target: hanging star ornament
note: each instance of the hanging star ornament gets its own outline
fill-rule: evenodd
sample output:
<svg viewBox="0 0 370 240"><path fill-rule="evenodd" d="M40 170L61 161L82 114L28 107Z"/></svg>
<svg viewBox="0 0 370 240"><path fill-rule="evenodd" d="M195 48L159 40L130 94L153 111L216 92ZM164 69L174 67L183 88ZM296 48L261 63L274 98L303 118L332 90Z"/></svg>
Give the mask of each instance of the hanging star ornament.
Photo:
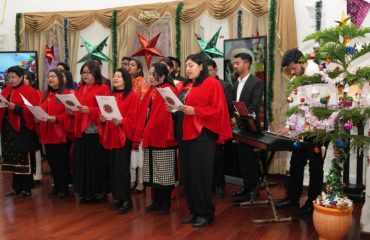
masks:
<svg viewBox="0 0 370 240"><path fill-rule="evenodd" d="M334 21L340 25L338 26L342 26L347 24L348 20L350 20L350 17L346 17L345 13L344 12L343 10L341 18L339 21Z"/></svg>
<svg viewBox="0 0 370 240"><path fill-rule="evenodd" d="M201 39L196 33L195 35L197 38L198 43L201 49L201 52L209 58L215 58L222 57L224 56L223 52L222 52L218 49L216 47L217 42L221 28L222 27L220 27L217 32L216 32L208 43L203 39Z"/></svg>
<svg viewBox="0 0 370 240"><path fill-rule="evenodd" d="M54 46L49 47L47 44L45 47L45 58L47 59L49 66L51 63L54 59Z"/></svg>
<svg viewBox="0 0 370 240"><path fill-rule="evenodd" d="M133 54L132 56L144 56L145 58L146 64L149 70L151 62L153 56L164 57L164 56L160 51L155 48L155 46L160 35L160 33L158 34L148 42L141 34L138 34L139 40L141 47L138 51Z"/></svg>
<svg viewBox="0 0 370 240"><path fill-rule="evenodd" d="M88 52L83 58L78 61L78 63L85 62L92 59L97 58L101 60L101 61L105 61L108 62L112 60L102 52L105 46L107 46L107 41L109 36L106 37L106 38L97 45L94 47L88 42L82 38L81 39L83 44Z"/></svg>
<svg viewBox="0 0 370 240"><path fill-rule="evenodd" d="M359 0L348 0L347 3L347 12L350 16L351 17L351 21L355 24L358 29L362 24L368 13L370 9L370 3L369 1Z"/></svg>

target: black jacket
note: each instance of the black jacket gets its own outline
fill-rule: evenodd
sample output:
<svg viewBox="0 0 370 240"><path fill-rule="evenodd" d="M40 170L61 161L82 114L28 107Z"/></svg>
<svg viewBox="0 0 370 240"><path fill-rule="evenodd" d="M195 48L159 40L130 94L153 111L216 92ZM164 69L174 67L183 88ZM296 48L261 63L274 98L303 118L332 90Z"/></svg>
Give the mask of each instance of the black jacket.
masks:
<svg viewBox="0 0 370 240"><path fill-rule="evenodd" d="M247 107L250 114L255 113L257 117L259 114L259 109L261 105L263 96L264 88L264 82L261 80L252 75L250 75L246 81L246 82L242 90L239 100L245 103ZM235 102L237 99L237 90L239 82L237 79L234 84L234 96L233 98ZM259 121L258 116L257 119L258 123Z"/></svg>

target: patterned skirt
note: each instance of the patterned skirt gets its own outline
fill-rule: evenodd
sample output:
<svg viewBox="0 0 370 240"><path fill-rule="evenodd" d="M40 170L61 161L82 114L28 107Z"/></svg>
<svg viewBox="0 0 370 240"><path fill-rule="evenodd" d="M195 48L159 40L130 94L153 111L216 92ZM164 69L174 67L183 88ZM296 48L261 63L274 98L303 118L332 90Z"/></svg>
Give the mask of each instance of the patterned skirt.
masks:
<svg viewBox="0 0 370 240"><path fill-rule="evenodd" d="M177 152L177 148L144 148L143 178L145 185L161 187L162 186L171 186L175 185L176 179L176 166Z"/></svg>
<svg viewBox="0 0 370 240"><path fill-rule="evenodd" d="M8 118L6 114L3 124L3 128L1 132L1 147L3 160L2 167L2 171L15 173L16 174L31 174L31 168L30 153L26 152L17 153L13 151L15 141L15 137L16 131L11 127Z"/></svg>

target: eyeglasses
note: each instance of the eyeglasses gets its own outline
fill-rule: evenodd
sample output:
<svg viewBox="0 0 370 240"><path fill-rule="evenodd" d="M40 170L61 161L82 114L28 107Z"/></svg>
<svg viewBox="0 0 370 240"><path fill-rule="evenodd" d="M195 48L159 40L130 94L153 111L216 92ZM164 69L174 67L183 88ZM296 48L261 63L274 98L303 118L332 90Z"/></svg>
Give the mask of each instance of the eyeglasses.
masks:
<svg viewBox="0 0 370 240"><path fill-rule="evenodd" d="M86 75L93 74L91 72L82 72L81 75Z"/></svg>
<svg viewBox="0 0 370 240"><path fill-rule="evenodd" d="M57 75L49 75L48 78L57 78Z"/></svg>

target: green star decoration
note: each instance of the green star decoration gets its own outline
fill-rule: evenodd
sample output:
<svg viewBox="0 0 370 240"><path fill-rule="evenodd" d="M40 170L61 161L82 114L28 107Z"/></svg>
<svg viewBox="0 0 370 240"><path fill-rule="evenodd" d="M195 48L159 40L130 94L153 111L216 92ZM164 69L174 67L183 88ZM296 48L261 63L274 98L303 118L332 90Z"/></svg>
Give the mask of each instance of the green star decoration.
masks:
<svg viewBox="0 0 370 240"><path fill-rule="evenodd" d="M220 27L217 32L216 32L208 43L205 40L201 39L196 33L195 35L197 38L198 43L201 49L201 52L207 56L209 58L213 58L224 57L224 54L218 49L216 47L217 42L221 28L222 27Z"/></svg>
<svg viewBox="0 0 370 240"><path fill-rule="evenodd" d="M102 52L102 51L107 44L106 42L107 42L109 36L106 37L106 38L97 45L94 47L88 42L82 38L81 39L83 43L83 44L88 52L83 58L78 61L78 63L85 62L94 58L97 58L101 60L101 61L105 61L108 62L112 60Z"/></svg>

